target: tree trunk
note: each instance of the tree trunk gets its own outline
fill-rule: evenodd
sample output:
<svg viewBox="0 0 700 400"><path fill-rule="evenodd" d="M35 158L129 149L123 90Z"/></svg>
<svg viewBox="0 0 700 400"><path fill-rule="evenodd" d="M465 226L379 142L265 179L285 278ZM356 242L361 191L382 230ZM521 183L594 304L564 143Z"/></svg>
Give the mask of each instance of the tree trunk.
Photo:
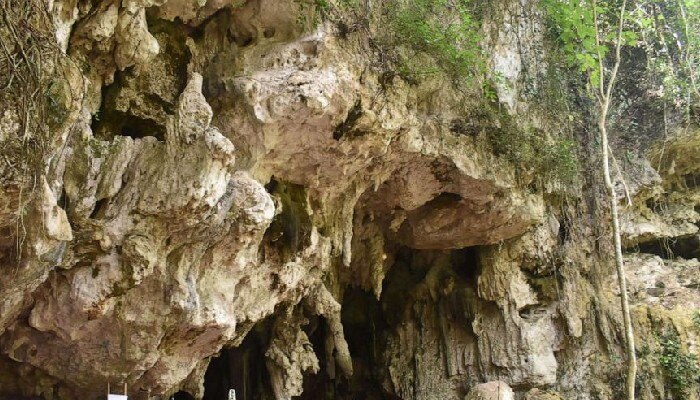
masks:
<svg viewBox="0 0 700 400"><path fill-rule="evenodd" d="M629 307L625 269L622 253L621 237L619 224L618 209L618 204L610 172L609 161L609 149L607 131L607 114L609 99L604 99L598 122L601 138L602 146L603 168L605 184L608 197L610 203L615 252L615 257L617 276L620 289L621 303L626 340L627 366L627 400L635 400L635 381L637 366L633 330Z"/></svg>

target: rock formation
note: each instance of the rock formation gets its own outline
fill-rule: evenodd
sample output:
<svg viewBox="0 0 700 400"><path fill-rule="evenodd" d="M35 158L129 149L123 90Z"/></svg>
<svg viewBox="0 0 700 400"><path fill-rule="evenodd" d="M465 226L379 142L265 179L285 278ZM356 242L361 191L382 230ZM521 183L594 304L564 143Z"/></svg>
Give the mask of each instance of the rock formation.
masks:
<svg viewBox="0 0 700 400"><path fill-rule="evenodd" d="M56 56L40 65L48 78L40 83L51 100L47 132L43 147L26 145L39 137L23 130L35 116L7 99L0 117L0 398L98 399L109 385L128 383L130 398L222 398L233 388L239 399L621 399L623 340L606 217L595 169L584 168L576 182L564 182L507 159L488 138L494 132L507 136L510 129L531 129L548 138L564 134L544 100L550 79L543 17L536 1L497 0L483 17L484 44L491 69L503 79L495 86L496 100L484 100L479 89L459 89L441 76L416 83L378 71L362 30L346 32L331 22L299 24L313 4L295 0L99 0L30 1L46 9ZM700 307L700 129L675 123L659 132L652 125L632 158L617 167L634 322L641 349L640 399L664 399L679 395L655 355L665 350L656 338L673 330L687 354L699 354L700 329L692 314ZM593 134L582 128L577 131L581 160L595 166ZM621 133L614 148L626 149L629 143ZM685 398L698 399L696 381ZM580 123L583 113L565 116Z"/></svg>

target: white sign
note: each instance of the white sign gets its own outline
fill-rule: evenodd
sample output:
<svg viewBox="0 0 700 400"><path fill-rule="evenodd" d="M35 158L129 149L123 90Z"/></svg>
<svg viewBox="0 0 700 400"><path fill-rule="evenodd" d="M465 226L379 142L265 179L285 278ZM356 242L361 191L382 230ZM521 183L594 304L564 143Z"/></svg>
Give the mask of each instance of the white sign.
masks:
<svg viewBox="0 0 700 400"><path fill-rule="evenodd" d="M126 395L108 394L107 399L108 400L128 400L128 396Z"/></svg>

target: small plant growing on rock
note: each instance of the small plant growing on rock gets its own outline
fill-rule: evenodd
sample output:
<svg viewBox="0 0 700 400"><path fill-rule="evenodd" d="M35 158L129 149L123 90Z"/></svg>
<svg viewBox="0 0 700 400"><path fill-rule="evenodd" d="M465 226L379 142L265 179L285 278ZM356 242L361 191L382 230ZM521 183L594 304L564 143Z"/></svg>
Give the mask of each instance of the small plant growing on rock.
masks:
<svg viewBox="0 0 700 400"><path fill-rule="evenodd" d="M303 11L313 5L317 13L342 26L342 30L361 30L376 53L380 55L382 67L387 72L400 76L410 82L415 82L427 76L443 73L450 77L457 83L470 83L472 78L485 75L486 65L480 45L481 37L479 30L481 25L475 16L476 2L472 0L402 0L390 1L382 0L366 3L354 0L295 0ZM382 29L373 29L369 27L371 21Z"/></svg>
<svg viewBox="0 0 700 400"><path fill-rule="evenodd" d="M659 362L662 367L664 377L675 399L686 399L693 384L697 383L700 376L700 369L698 366L697 357L682 349L679 336L674 330L669 330L659 338L660 349Z"/></svg>
<svg viewBox="0 0 700 400"><path fill-rule="evenodd" d="M394 44L403 47L407 54L400 55L400 73L409 76L418 76L443 71L450 75L456 80L463 80L485 72L485 64L479 44L481 37L478 32L478 24L471 14L471 0L401 0L387 4L387 18ZM434 65L423 62L410 53L421 53L433 59Z"/></svg>

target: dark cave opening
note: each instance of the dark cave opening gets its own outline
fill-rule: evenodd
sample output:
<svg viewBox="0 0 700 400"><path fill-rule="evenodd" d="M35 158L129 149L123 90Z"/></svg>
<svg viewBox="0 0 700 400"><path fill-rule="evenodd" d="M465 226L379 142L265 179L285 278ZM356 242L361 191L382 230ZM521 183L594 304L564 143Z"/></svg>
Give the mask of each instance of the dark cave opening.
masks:
<svg viewBox="0 0 700 400"><path fill-rule="evenodd" d="M204 383L205 392L202 400L217 400L228 399L230 390L235 390L236 400L262 400L271 399L268 388L270 379L265 364L265 350L267 346L267 341L264 334L269 321L263 321L246 336L240 346L233 348L224 348L217 357L212 358L205 374Z"/></svg>
<svg viewBox="0 0 700 400"><path fill-rule="evenodd" d="M142 138L149 136L155 137L158 141L164 142L166 131L164 127L152 120L129 114L124 114L119 127L120 136L127 136L133 138L133 139Z"/></svg>
<svg viewBox="0 0 700 400"><path fill-rule="evenodd" d="M406 306L407 302L418 300L410 298L407 294L418 296L419 288L428 286L443 291L443 296L446 300L453 301L455 296L468 294L470 298L474 297L477 290L477 282L481 269L478 256L479 246L446 251L419 250L403 247L397 252L395 264L388 273L384 282L381 300L381 306L390 327L400 323L399 318L405 317L402 313Z"/></svg>
<svg viewBox="0 0 700 400"><path fill-rule="evenodd" d="M371 292L353 288L346 291L343 300L341 318L353 363L354 373L343 388L341 399L366 399L370 400L391 399L396 399L383 391L380 381L379 360L385 344L383 337L386 326L386 320L382 311L381 304Z"/></svg>
<svg viewBox="0 0 700 400"><path fill-rule="evenodd" d="M403 247L396 252L394 264L389 270L383 284L383 290L379 301L371 291L353 287L346 288L342 298L341 319L353 363L354 375L349 378L338 376L333 380L328 374L323 351L324 326L314 331L310 338L320 361L321 373L306 377L303 400L322 399L345 400L357 399L376 400L398 400L411 397L410 395L390 392L386 384L389 377L387 351L391 352L389 343L393 340L396 346L401 325L412 319L425 329L429 326L440 327L440 322L420 321L416 309L426 306L434 309L428 315L430 319L443 314L452 328L460 326L466 336L475 337L471 327L476 299L476 289L479 267L478 247L441 251L426 251ZM434 368L454 369L446 359L435 359ZM414 365L405 365L406 371L413 371ZM441 293L435 298L431 297L436 291ZM466 385L461 390L466 394Z"/></svg>
<svg viewBox="0 0 700 400"><path fill-rule="evenodd" d="M305 329L319 362L319 372L316 374L309 374L304 377L303 392L299 399L304 400L327 399L333 399L335 394L335 382L329 369L326 349L324 344L328 328L323 318L315 316L309 319L309 324Z"/></svg>
<svg viewBox="0 0 700 400"><path fill-rule="evenodd" d="M323 316L306 315L309 323L302 327L307 335L319 362L319 372L304 374L303 392L296 400L399 400L412 397L407 393L392 393L397 389L388 386L390 358L394 355L389 344L397 345L402 323L415 323L422 329L430 329L442 336L458 331L459 338L468 338L467 346L475 345L476 340L471 327L477 302L476 289L477 279L480 272L478 247L443 251L417 250L402 246L395 255L393 266L387 271L380 300L371 291L351 286L346 287L342 297L341 320L352 360L354 374L349 378L343 375L335 359L328 354L327 340L331 334L328 322ZM205 400L227 399L230 389L236 390L236 400L269 400L274 398L270 385L270 378L265 362L265 354L272 329L270 319L256 325L237 348L222 349L219 356L212 359L205 375ZM447 359L438 357L431 368L445 369L446 373L452 374L454 370L466 371L469 367L451 365ZM469 370L470 380L478 379L475 371ZM467 380L458 390L466 395ZM415 373L412 365L405 365L407 373ZM446 348L437 354L445 354Z"/></svg>
<svg viewBox="0 0 700 400"><path fill-rule="evenodd" d="M265 187L268 192L276 199L276 204L281 210L274 218L264 235L261 257L264 261L269 257L278 258L282 263L292 258L302 249L309 245L312 230L310 217L307 211L307 195L306 190L303 186L278 180L273 177Z"/></svg>
<svg viewBox="0 0 700 400"><path fill-rule="evenodd" d="M478 277L481 271L481 266L478 257L478 247L474 246L452 251L452 266L455 273L471 286L475 289Z"/></svg>
<svg viewBox="0 0 700 400"><path fill-rule="evenodd" d="M165 142L166 128L157 122L148 118L144 118L127 113L113 110L107 113L101 110L94 119L92 125L92 129L96 137L102 140L110 140L117 136L126 136L135 139L141 139L147 137L152 137L161 142Z"/></svg>
<svg viewBox="0 0 700 400"><path fill-rule="evenodd" d="M692 235L668 239L667 238L655 240L639 244L634 250L639 250L637 252L657 255L663 259L668 259L670 260L678 258L687 259L700 258L700 235Z"/></svg>
<svg viewBox="0 0 700 400"><path fill-rule="evenodd" d="M396 367L404 363L402 367L410 377L405 380L402 389L400 383L395 382L397 395L406 398L420 397L430 389L421 385L418 377L426 368L441 372L446 377L460 376L459 382L455 382L455 390L463 396L467 394L470 384L481 379L478 365L465 362L465 354L476 354L477 338L471 326L478 310L488 306L487 302L480 301L478 297L478 279L481 269L478 246L453 250L417 250L409 248L401 248L396 256L396 261L385 278L380 305L386 325L382 333L378 335L381 344L380 351L389 350L382 358L381 363ZM411 326L421 332L419 336L434 337L438 343L432 346L432 358L423 358L425 349L421 344L407 345L402 335L411 334L404 329ZM404 352L413 352L413 357L396 356L397 346ZM421 364L411 364L410 360L420 356ZM412 385L406 386L407 381L412 381Z"/></svg>
<svg viewBox="0 0 700 400"><path fill-rule="evenodd" d="M104 198L99 200L98 199L96 203L95 204L94 208L89 217L91 219L99 219L102 215L106 205L110 202L108 198Z"/></svg>
<svg viewBox="0 0 700 400"><path fill-rule="evenodd" d="M171 400L196 400L194 399L196 398L189 393L184 391L180 391L176 393L171 397Z"/></svg>
<svg viewBox="0 0 700 400"><path fill-rule="evenodd" d="M361 102L358 100L350 111L349 111L345 121L344 121L336 127L333 133L333 137L335 140L339 140L347 135L351 138L356 136L360 136L362 132L355 132L355 127L356 123L362 115L362 109Z"/></svg>
<svg viewBox="0 0 700 400"><path fill-rule="evenodd" d="M356 288L348 288L344 293L341 311L341 320L353 363L353 376L347 377L342 375L333 358L329 358L324 343L325 339L330 332L324 318L315 317L311 319L306 331L319 361L319 373L305 376L303 393L298 399L303 400L352 400L356 399L373 400L397 400L398 398L384 391L379 380L378 359L383 344L381 336L386 326L380 303L371 292ZM328 362L333 362L334 366L329 366Z"/></svg>
<svg viewBox="0 0 700 400"><path fill-rule="evenodd" d="M116 136L126 136L136 139L150 136L161 142L165 142L166 129L163 124L145 115L137 115L139 112L138 108L133 110L124 110L116 105L122 88L129 85L127 84L129 72L123 71L116 74L114 82L102 89L100 108L91 121L91 128L95 137L101 140L111 140ZM155 107L160 108L164 114L172 115L174 111L173 106L160 100L153 103ZM144 101L151 101L154 96L144 98Z"/></svg>

